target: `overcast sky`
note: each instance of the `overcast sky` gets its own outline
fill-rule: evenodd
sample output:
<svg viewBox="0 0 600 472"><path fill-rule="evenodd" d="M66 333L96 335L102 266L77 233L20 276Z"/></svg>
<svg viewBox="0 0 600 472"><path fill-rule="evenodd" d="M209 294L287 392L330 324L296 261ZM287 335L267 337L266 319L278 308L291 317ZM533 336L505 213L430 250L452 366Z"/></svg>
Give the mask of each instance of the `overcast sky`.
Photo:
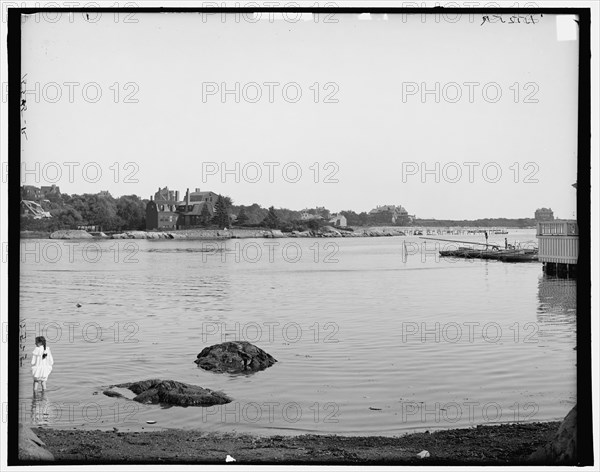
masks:
<svg viewBox="0 0 600 472"><path fill-rule="evenodd" d="M489 22L482 24L482 15L464 16L454 23L432 16L391 16L362 21L357 15L336 15L327 22L325 17L271 21L267 13L257 22L231 15L171 14L137 14L132 18L104 14L101 18L62 14L61 18L28 18L23 27L22 69L27 81L26 139L22 147L22 159L30 171L39 162L40 174L28 173L25 183L40 186L56 182L65 193L94 193L107 189L115 196L134 193L147 199L159 186L181 191L198 188L228 195L237 203L292 208L324 206L332 210L368 211L379 204L399 204L420 218L532 217L536 207L551 207L559 218L574 217L576 169L578 41L558 36L556 16L535 16L536 24ZM237 82L239 93L221 94L223 87L235 91ZM63 177L56 180L56 168L57 162ZM423 85L433 92L422 97ZM103 175L94 183L98 168Z"/></svg>

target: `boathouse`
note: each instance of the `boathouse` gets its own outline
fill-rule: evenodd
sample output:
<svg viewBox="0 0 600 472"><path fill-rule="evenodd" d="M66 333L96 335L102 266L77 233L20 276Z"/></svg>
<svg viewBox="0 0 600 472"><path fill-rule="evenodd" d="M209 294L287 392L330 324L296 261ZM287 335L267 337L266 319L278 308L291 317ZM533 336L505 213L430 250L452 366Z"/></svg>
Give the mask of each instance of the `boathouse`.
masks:
<svg viewBox="0 0 600 472"><path fill-rule="evenodd" d="M537 222L538 256L538 260L543 263L544 270L546 274L569 278L576 277L577 264L579 252L579 243L578 226L576 220L555 220L551 221Z"/></svg>

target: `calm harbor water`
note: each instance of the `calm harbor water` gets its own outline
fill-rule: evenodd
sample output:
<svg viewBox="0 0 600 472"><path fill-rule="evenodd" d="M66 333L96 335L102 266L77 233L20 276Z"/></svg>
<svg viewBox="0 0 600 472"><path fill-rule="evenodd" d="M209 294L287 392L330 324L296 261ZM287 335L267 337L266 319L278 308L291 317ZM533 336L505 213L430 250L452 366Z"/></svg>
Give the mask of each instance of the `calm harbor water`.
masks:
<svg viewBox="0 0 600 472"><path fill-rule="evenodd" d="M138 430L162 428L195 428L207 431L233 431L263 434L332 433L351 435L396 435L408 432L518 421L560 420L576 401L576 282L543 277L541 263L509 264L492 261L441 259L435 256L441 244L412 237L385 237L381 238L196 241L172 240L84 241L23 240L20 303L24 358L20 371L20 415L25 422L71 428ZM160 407L103 396L105 385L151 378L173 379L223 391L233 398L232 404L208 408ZM268 370L252 375L215 374L199 369L193 361L207 345L235 339L251 341L280 361ZM36 334L47 338L55 360L46 395L33 398L29 364ZM534 231L513 231L507 235L491 235L492 242L535 242ZM442 236L446 238L483 240L483 236Z"/></svg>

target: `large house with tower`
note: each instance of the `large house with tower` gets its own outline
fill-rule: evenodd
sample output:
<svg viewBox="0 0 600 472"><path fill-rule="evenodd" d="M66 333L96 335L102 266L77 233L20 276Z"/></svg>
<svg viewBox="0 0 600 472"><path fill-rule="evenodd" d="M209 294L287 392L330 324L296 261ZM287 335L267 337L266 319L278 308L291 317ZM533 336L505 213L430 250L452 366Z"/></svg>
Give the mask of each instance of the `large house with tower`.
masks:
<svg viewBox="0 0 600 472"><path fill-rule="evenodd" d="M146 230L166 230L183 229L198 226L204 223L206 218L211 218L214 214L214 207L219 195L211 191L201 191L198 187L191 193L188 188L184 197L181 201L179 191L173 191L166 188L161 188L151 197L146 207Z"/></svg>

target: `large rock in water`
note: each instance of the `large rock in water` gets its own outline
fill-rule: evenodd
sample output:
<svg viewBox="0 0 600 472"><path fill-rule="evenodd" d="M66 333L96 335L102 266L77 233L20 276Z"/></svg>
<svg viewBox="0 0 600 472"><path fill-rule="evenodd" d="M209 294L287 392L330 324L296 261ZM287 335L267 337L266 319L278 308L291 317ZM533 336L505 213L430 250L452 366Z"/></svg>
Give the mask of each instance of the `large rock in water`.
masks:
<svg viewBox="0 0 600 472"><path fill-rule="evenodd" d="M209 406L229 403L233 400L222 392L215 391L197 386L171 380L152 379L131 383L127 383L116 385L113 387L126 388L135 393L137 395L132 399L138 402L156 404L158 403L181 406Z"/></svg>
<svg viewBox="0 0 600 472"><path fill-rule="evenodd" d="M261 371L271 366L277 361L270 355L261 349L245 341L233 341L219 344L204 348L197 357L194 362L203 369L219 373L247 373Z"/></svg>
<svg viewBox="0 0 600 472"><path fill-rule="evenodd" d="M557 432L551 441L538 449L528 457L529 462L537 464L575 464L577 459L577 405L575 405L562 422Z"/></svg>
<svg viewBox="0 0 600 472"><path fill-rule="evenodd" d="M27 461L55 461L54 456L45 448L46 446L29 427L19 423L18 438L18 456L20 460Z"/></svg>

